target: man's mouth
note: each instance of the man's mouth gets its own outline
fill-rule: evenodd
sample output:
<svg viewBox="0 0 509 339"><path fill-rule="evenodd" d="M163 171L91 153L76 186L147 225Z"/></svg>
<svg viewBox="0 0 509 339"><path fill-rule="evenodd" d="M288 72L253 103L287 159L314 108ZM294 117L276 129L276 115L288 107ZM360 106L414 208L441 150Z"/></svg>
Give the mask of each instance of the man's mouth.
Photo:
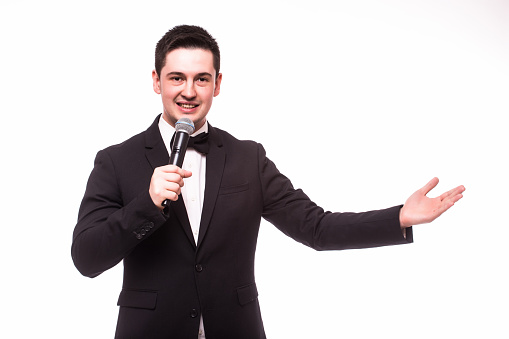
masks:
<svg viewBox="0 0 509 339"><path fill-rule="evenodd" d="M200 105L195 104L179 103L176 104L185 109L192 109L197 107Z"/></svg>

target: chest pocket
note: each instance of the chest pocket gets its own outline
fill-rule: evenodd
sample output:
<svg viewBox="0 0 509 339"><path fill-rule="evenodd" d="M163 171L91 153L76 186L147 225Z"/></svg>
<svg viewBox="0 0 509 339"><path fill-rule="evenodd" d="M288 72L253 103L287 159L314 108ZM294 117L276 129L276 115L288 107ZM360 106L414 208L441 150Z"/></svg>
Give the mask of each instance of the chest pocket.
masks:
<svg viewBox="0 0 509 339"><path fill-rule="evenodd" d="M255 283L251 283L251 284L237 288L238 299L241 306L243 306L257 299L258 297L258 293L257 288Z"/></svg>
<svg viewBox="0 0 509 339"><path fill-rule="evenodd" d="M249 189L249 182L244 183L239 185L230 186L220 187L219 192L218 194L221 195L232 194L241 192L245 191Z"/></svg>

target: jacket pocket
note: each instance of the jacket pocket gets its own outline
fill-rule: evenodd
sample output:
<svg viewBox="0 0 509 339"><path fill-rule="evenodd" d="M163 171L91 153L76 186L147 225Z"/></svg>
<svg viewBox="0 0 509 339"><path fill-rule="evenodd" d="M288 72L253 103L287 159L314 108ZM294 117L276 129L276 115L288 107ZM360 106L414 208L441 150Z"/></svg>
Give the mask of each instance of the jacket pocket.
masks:
<svg viewBox="0 0 509 339"><path fill-rule="evenodd" d="M238 185L222 187L220 187L219 192L218 194L222 195L223 194L229 194L236 193L248 190L249 188L249 182L248 182Z"/></svg>
<svg viewBox="0 0 509 339"><path fill-rule="evenodd" d="M157 299L157 292L153 291L128 290L123 289L120 294L118 300L117 305L123 307L127 307L147 309L155 310Z"/></svg>
<svg viewBox="0 0 509 339"><path fill-rule="evenodd" d="M257 299L258 295L258 292L255 283L251 283L251 284L237 288L238 299L241 306L242 306Z"/></svg>

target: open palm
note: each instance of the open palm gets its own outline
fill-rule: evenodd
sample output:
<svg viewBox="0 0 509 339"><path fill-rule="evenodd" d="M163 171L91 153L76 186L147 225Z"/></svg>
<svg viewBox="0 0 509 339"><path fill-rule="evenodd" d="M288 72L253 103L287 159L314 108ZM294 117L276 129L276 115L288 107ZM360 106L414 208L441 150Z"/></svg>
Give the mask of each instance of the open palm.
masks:
<svg viewBox="0 0 509 339"><path fill-rule="evenodd" d="M434 220L451 207L460 199L464 196L462 194L465 190L465 186L459 186L435 198L430 198L426 196L439 182L438 178L435 177L423 187L415 192L408 198L400 212L400 219L401 227L407 227L419 224L428 223Z"/></svg>

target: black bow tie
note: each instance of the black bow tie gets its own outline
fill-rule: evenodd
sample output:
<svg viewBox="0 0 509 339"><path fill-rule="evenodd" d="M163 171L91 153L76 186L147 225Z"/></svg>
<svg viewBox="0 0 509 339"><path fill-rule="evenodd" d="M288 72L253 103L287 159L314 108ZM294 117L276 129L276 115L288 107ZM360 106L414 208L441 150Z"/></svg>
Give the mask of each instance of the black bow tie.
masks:
<svg viewBox="0 0 509 339"><path fill-rule="evenodd" d="M203 154L207 154L209 150L209 146L208 139L209 134L204 132L194 137L190 137L188 142L187 147L195 149L198 152ZM172 146L174 139L175 135L173 135L171 142Z"/></svg>

